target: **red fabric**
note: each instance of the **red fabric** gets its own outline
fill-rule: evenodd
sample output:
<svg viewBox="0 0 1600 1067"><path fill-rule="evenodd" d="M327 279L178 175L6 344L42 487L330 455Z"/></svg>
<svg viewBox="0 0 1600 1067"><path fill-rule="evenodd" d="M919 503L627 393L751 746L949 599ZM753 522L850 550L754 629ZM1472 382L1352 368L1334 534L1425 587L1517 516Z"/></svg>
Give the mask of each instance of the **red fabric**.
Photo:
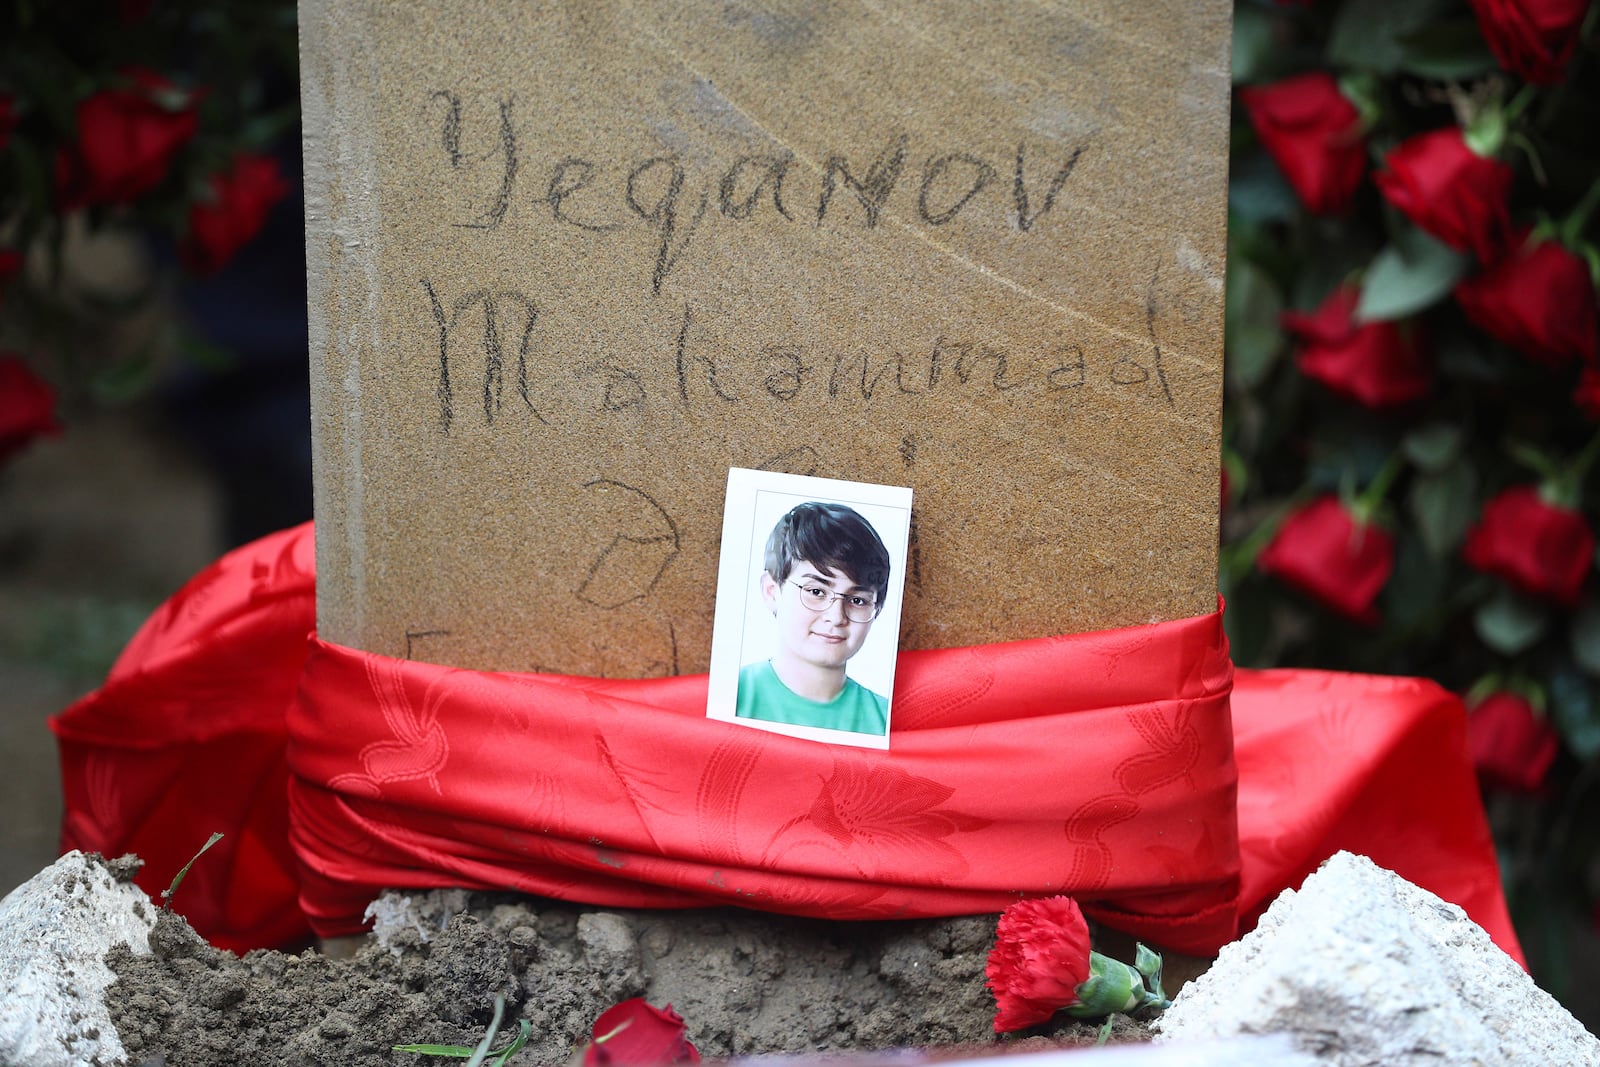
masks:
<svg viewBox="0 0 1600 1067"><path fill-rule="evenodd" d="M101 689L55 717L67 794L63 846L146 857L144 886L158 891L215 828L229 835L192 869L178 905L212 941L235 949L357 928L365 905L381 887L473 886L517 889L608 906L682 907L722 902L840 919L994 912L1023 895L1074 894L1098 920L1176 950L1209 953L1232 937L1241 904L1247 911L1294 883L1338 847L1360 851L1465 907L1516 955L1466 751L1460 703L1430 683L1301 672L1242 672L1229 727L1229 665L1219 615L1073 637L902 655L897 678L893 748L886 753L827 746L705 719L705 677L628 681L464 671L379 657L304 638L313 621L312 537L308 525L247 545L205 570L142 628Z"/></svg>

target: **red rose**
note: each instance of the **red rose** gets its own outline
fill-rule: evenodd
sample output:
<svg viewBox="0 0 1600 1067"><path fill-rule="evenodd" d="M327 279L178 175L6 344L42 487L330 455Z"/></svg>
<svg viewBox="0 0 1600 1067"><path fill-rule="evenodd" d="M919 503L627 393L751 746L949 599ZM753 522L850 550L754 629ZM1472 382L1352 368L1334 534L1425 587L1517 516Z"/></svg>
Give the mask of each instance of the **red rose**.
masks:
<svg viewBox="0 0 1600 1067"><path fill-rule="evenodd" d="M1595 363L1600 332L1595 291L1587 265L1558 241L1546 240L1522 243L1510 256L1457 284L1455 296L1463 311L1475 325L1533 360L1553 367L1573 360Z"/></svg>
<svg viewBox="0 0 1600 1067"><path fill-rule="evenodd" d="M1332 292L1313 313L1286 312L1281 323L1297 339L1296 364L1302 373L1335 393L1374 409L1400 405L1419 399L1430 390L1433 370L1418 325L1383 320L1358 325L1353 316L1361 294L1355 286L1346 286Z"/></svg>
<svg viewBox="0 0 1600 1067"><path fill-rule="evenodd" d="M18 356L0 353L0 463L7 461L37 436L59 434L60 427L54 416L55 392L50 386L35 375Z"/></svg>
<svg viewBox="0 0 1600 1067"><path fill-rule="evenodd" d="M1482 263L1497 261L1509 244L1510 226L1507 202L1514 177L1510 166L1498 160L1478 155L1467 144L1459 127L1448 127L1413 136L1390 151L1385 158L1386 169L1373 177L1381 193L1418 227L1458 251L1473 251Z"/></svg>
<svg viewBox="0 0 1600 1067"><path fill-rule="evenodd" d="M1501 66L1529 82L1547 85L1562 80L1578 38L1578 32L1589 5L1589 0L1470 0L1482 35Z"/></svg>
<svg viewBox="0 0 1600 1067"><path fill-rule="evenodd" d="M1483 782L1499 787L1524 792L1532 792L1542 784L1557 755L1559 746L1556 733L1547 721L1536 713L1524 698L1508 692L1496 692L1485 698L1470 711L1467 722L1468 743L1475 768Z"/></svg>
<svg viewBox="0 0 1600 1067"><path fill-rule="evenodd" d="M1334 78L1323 72L1310 72L1267 85L1239 89L1239 98L1261 142L1307 209L1318 215L1339 214L1349 206L1366 171L1366 148L1359 111L1340 91Z"/></svg>
<svg viewBox="0 0 1600 1067"><path fill-rule="evenodd" d="M1008 907L999 918L995 942L986 965L987 984L998 1002L994 1028L998 1034L1045 1023L1059 1010L1078 1002L1077 987L1090 977L1090 936L1079 906L1070 897L1058 897L1024 900Z"/></svg>
<svg viewBox="0 0 1600 1067"><path fill-rule="evenodd" d="M174 154L195 135L197 125L193 95L181 91L159 75L142 69L125 71L130 86L104 90L81 101L77 108L78 143L72 151L59 152L56 163L57 198L63 211L96 204L127 203L153 190L168 174Z"/></svg>
<svg viewBox="0 0 1600 1067"><path fill-rule="evenodd" d="M1595 555L1595 539L1583 514L1545 502L1535 485L1521 485L1504 490L1486 503L1479 521L1469 532L1462 551L1465 561L1475 569L1501 578L1514 588L1529 595L1548 598L1569 605L1576 602Z"/></svg>
<svg viewBox="0 0 1600 1067"><path fill-rule="evenodd" d="M1339 614L1366 625L1375 625L1381 620L1374 603L1393 570L1394 546L1392 537L1379 527L1358 522L1335 495L1324 495L1288 517L1257 559L1257 569L1298 589Z"/></svg>
<svg viewBox="0 0 1600 1067"><path fill-rule="evenodd" d="M1591 367L1585 367L1581 372L1573 396L1574 405L1588 419L1592 421L1600 420L1600 372Z"/></svg>
<svg viewBox="0 0 1600 1067"><path fill-rule="evenodd" d="M261 230L272 206L286 195L290 187L282 175L275 159L263 155L242 154L235 157L229 170L211 177L209 201L195 204L190 210L188 232L180 248L184 263L197 273L212 273L219 269Z"/></svg>
<svg viewBox="0 0 1600 1067"><path fill-rule="evenodd" d="M658 1065L701 1062L698 1051L685 1037L685 1022L669 1005L659 1010L641 998L633 998L614 1005L599 1016L592 1029L592 1039L584 1049L583 1067L605 1067L610 1064L628 1067L654 1067Z"/></svg>
<svg viewBox="0 0 1600 1067"><path fill-rule="evenodd" d="M12 132L18 123L14 99L10 94L0 93L0 150L4 149L8 143Z"/></svg>

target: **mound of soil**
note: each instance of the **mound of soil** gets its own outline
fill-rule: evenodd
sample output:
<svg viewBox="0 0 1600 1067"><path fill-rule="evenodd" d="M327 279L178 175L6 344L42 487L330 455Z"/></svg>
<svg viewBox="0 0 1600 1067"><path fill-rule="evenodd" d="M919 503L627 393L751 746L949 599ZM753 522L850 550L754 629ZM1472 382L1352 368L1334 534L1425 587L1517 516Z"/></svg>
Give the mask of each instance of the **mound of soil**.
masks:
<svg viewBox="0 0 1600 1067"><path fill-rule="evenodd" d="M706 1058L775 1052L966 1046L975 1054L1094 1042L1099 1026L1066 1021L998 1042L992 1031L994 1005L982 973L995 930L995 916L873 923L833 923L736 911L603 911L523 897L452 892L380 901L379 936L347 958L256 950L241 958L209 947L181 918L166 913L151 936L151 956L117 947L106 960L118 977L105 996L132 1064L236 1065L435 1065L451 1061L392 1050L404 1043L477 1044L491 1019L496 994L507 999L503 1032L514 1034L519 1018L530 1021L533 1036L512 1064L563 1064L588 1040L595 1017L615 1002L634 996L673 1006L687 1021L689 1038ZM1119 1015L1111 1041L1148 1041L1146 1027Z"/></svg>

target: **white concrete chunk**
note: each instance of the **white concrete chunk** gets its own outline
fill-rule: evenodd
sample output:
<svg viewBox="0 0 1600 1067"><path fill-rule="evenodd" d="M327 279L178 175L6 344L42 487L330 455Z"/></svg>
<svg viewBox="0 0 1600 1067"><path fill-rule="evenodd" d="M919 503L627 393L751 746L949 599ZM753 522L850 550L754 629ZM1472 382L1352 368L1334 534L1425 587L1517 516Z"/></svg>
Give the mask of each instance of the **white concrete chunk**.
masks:
<svg viewBox="0 0 1600 1067"><path fill-rule="evenodd" d="M1249 1034L1286 1033L1321 1062L1342 1065L1429 1065L1600 1064L1600 1043L1459 909L1360 856L1339 852L1307 879L1299 892L1285 891L1270 907L1254 931L1223 949L1212 969L1186 987L1156 1025L1160 1041L1191 1040Z"/></svg>
<svg viewBox="0 0 1600 1067"><path fill-rule="evenodd" d="M116 977L103 961L107 950L126 941L135 953L149 953L148 935L155 923L155 910L142 890L116 878L103 861L73 850L0 900L0 1063L48 1067L121 1064L127 1057L105 1004L105 990Z"/></svg>

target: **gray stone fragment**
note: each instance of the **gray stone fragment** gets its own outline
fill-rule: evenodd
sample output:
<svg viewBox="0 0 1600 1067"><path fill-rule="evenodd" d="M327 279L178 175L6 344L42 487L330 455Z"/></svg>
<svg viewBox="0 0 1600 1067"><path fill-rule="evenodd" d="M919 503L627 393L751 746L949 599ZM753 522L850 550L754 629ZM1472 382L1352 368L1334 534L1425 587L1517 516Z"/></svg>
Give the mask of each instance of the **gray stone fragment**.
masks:
<svg viewBox="0 0 1600 1067"><path fill-rule="evenodd" d="M1360 856L1340 852L1308 878L1299 892L1285 891L1270 907L1254 931L1223 949L1212 969L1188 985L1156 1023L1159 1040L1190 1040L1246 1034L1289 1033L1300 1048L1331 1064L1448 1067L1473 1064L1600 1064L1600 1042L1544 991L1461 910Z"/></svg>
<svg viewBox="0 0 1600 1067"><path fill-rule="evenodd" d="M451 918L468 910L470 897L466 890L457 887L420 892L385 890L365 908L364 919L372 921L371 934L378 943L399 957L404 949L395 941L399 934L414 932L422 942L427 942L447 928Z"/></svg>
<svg viewBox="0 0 1600 1067"><path fill-rule="evenodd" d="M128 882L119 880L102 860L72 850L0 901L0 1063L45 1067L122 1064L127 1056L105 1004L105 990L116 977L103 961L108 949L125 941L137 955L150 953L148 938L156 914L144 892Z"/></svg>

